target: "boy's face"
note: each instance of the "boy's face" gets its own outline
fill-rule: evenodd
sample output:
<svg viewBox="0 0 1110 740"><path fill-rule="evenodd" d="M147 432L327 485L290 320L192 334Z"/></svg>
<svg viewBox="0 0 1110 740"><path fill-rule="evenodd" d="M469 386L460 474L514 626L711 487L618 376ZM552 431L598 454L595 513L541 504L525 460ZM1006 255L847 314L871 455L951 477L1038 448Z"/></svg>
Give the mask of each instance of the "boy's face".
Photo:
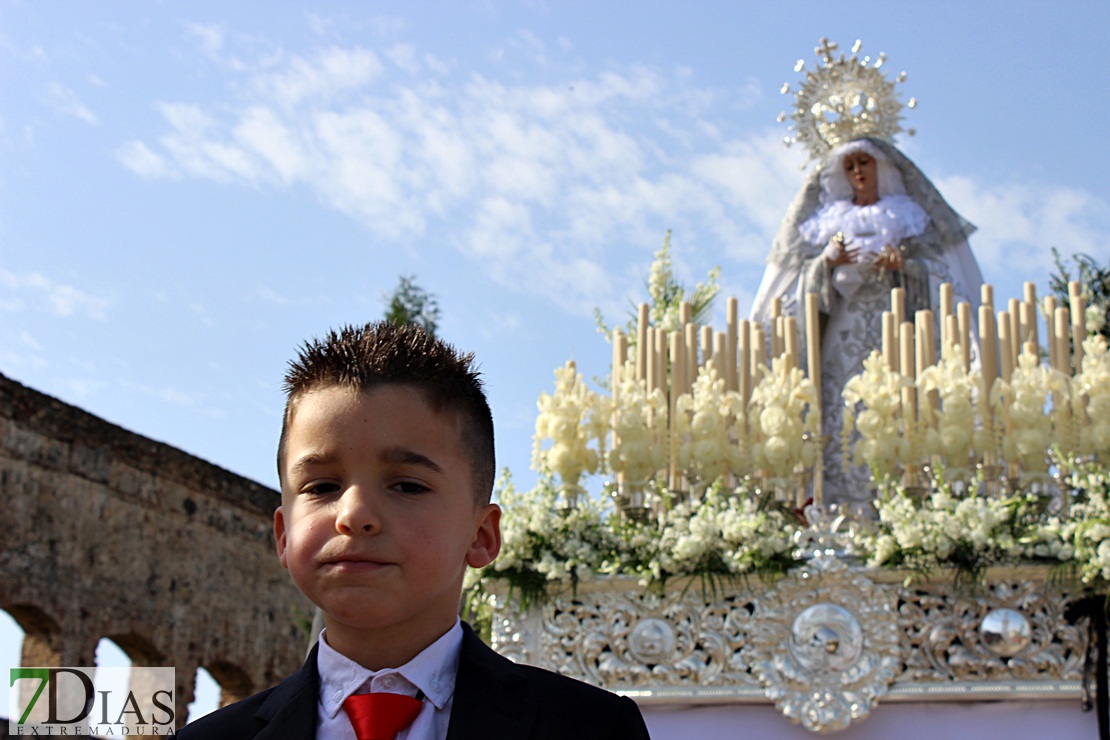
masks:
<svg viewBox="0 0 1110 740"><path fill-rule="evenodd" d="M466 566L483 567L493 560L500 548L499 511L497 505L476 503L471 485L471 466L460 442L460 424L456 413L434 413L418 390L404 385L387 385L365 392L339 387L318 388L299 397L289 426L283 467L282 505L274 515L278 555L300 590L324 612L329 635L370 636L434 640L454 623Z"/></svg>

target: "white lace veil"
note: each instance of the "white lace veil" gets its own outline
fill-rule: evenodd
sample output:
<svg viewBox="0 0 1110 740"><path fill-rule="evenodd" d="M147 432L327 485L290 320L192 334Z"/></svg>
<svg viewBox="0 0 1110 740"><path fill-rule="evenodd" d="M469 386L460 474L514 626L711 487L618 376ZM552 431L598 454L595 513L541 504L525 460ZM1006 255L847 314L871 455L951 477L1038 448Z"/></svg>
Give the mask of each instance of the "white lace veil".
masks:
<svg viewBox="0 0 1110 740"><path fill-rule="evenodd" d="M930 224L919 239L922 248L936 256L963 243L976 228L952 209L929 179L911 161L894 146L880 139L867 138L854 141L837 148L807 176L802 188L789 207L774 241L767 262L784 269L797 269L805 261L817 256L826 245L807 244L798 229L821 205L851 196L851 187L844 172L842 162L845 155L854 151L865 151L873 156L879 164L878 177L880 196L902 192L919 204L930 217Z"/></svg>
<svg viewBox="0 0 1110 740"><path fill-rule="evenodd" d="M878 164L878 183L881 195L903 193L914 200L930 216L925 230L910 241L915 258L935 259L951 265L963 284L977 294L968 296L974 307L978 306L978 287L982 282L981 272L967 242L975 227L959 215L944 199L936 188L913 162L892 145L879 139L869 138L854 141L837 148L816 168L810 172L783 219L767 260L767 266L752 306L750 318L768 327L774 298L781 298L783 314L801 316L800 305L806 292L817 292L823 312L829 310L831 295L826 270L806 269L818 265L815 261L826 245L808 243L799 228L825 204L851 196L851 188L843 169L843 157L850 152L865 151L873 156ZM920 298L928 301L928 294L937 289L919 285Z"/></svg>
<svg viewBox="0 0 1110 740"><path fill-rule="evenodd" d="M906 195L905 185L899 172L890 159L869 140L860 139L839 146L830 153L819 177L822 189L821 198L822 205L839 200L850 200L855 193L843 167L844 158L858 152L866 153L876 161L877 175L878 197L882 198L894 195Z"/></svg>

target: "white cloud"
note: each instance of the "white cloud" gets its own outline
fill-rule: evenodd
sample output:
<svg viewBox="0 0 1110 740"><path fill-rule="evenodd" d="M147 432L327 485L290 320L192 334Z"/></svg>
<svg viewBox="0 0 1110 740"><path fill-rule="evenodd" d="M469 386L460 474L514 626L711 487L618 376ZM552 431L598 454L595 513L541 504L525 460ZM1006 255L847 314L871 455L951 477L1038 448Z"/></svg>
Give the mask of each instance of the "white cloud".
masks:
<svg viewBox="0 0 1110 740"><path fill-rule="evenodd" d="M170 177L174 176L174 171L166 159L152 150L144 143L140 141L132 141L116 149L116 157L125 167L144 179L154 179Z"/></svg>
<svg viewBox="0 0 1110 740"><path fill-rule="evenodd" d="M205 394L198 392L189 392L167 385L159 387L138 383L122 379L121 386L127 389L170 405L185 408L197 408L207 401Z"/></svg>
<svg viewBox="0 0 1110 740"><path fill-rule="evenodd" d="M98 391L106 386L105 382L96 381L89 379L74 379L65 380L64 386L74 395L80 397L87 397Z"/></svg>
<svg viewBox="0 0 1110 740"><path fill-rule="evenodd" d="M276 172L281 182L288 184L304 176L308 165L308 158L294 134L279 118L274 112L260 106L255 106L247 110L233 133L235 140L243 145L244 149L251 150Z"/></svg>
<svg viewBox="0 0 1110 740"><path fill-rule="evenodd" d="M314 59L306 59L298 56L291 59L283 70L256 76L254 83L260 98L273 101L282 106L294 107L312 98L327 100L341 93L356 90L371 83L381 74L383 67L374 51L361 48L346 49L332 47L320 52Z"/></svg>
<svg viewBox="0 0 1110 740"><path fill-rule="evenodd" d="M799 151L784 148L781 137L769 131L754 140L728 142L721 152L705 154L696 158L691 166L693 172L718 194L727 210L731 228L730 255L740 262L762 261L768 251L785 211L801 184L803 178L798 166L801 160Z"/></svg>
<svg viewBox="0 0 1110 740"><path fill-rule="evenodd" d="M25 328L19 331L17 338L19 342L22 346L34 351L40 351L43 349L43 345L34 338Z"/></svg>
<svg viewBox="0 0 1110 740"><path fill-rule="evenodd" d="M329 34L335 22L310 12L306 16L309 27L316 36L324 36Z"/></svg>
<svg viewBox="0 0 1110 740"><path fill-rule="evenodd" d="M449 242L511 290L535 290L569 311L584 312L609 299L620 307L624 293L641 289L636 279L620 271L632 249L647 262L667 227L698 248L721 256L710 261L725 270L761 270L782 216L801 183L804 151L783 148L780 131L767 130L745 139L726 139L719 122L764 94L757 80L742 80L739 92L692 88L688 73L636 69L538 84L512 84L472 74L462 84L448 77L454 65L433 60L409 44L396 44L379 53L359 46L326 48L293 58L276 55L248 75L227 99L208 106L179 102L160 105L169 130L153 142L133 141L116 152L122 163L142 177L190 176L257 187L307 187L328 206L357 221L382 244L416 249L432 228L450 227ZM981 260L1000 265L1003 255L1032 263L1053 243L1065 250L1106 251L1106 206L1075 190L998 185L950 177L940 188L983 230L972 243ZM540 40L523 33L512 40L515 55L524 47L534 59L546 53ZM209 48L226 53L227 41L213 29L203 29Z"/></svg>
<svg viewBox="0 0 1110 740"><path fill-rule="evenodd" d="M385 57L396 66L411 74L417 74L420 70L420 66L416 49L412 44L396 44L385 51Z"/></svg>
<svg viewBox="0 0 1110 740"><path fill-rule="evenodd" d="M656 245L666 227L683 226L726 241L733 252L751 229L750 219L735 218L735 201L749 191L773 200L764 182L746 191L726 178L743 174L749 164L741 157L715 165L672 151L718 135L715 127L689 115L690 109L712 105L712 93L676 89L660 74L642 69L544 85L509 85L475 75L459 88L431 81L377 88L385 71L372 51L332 47L313 56L297 57L254 76L254 97L211 109L183 103L162 104L161 109L171 128L153 147L136 142L121 151L121 161L145 177L168 174L170 165L196 177L273 186L309 185L327 203L386 241L410 243L424 234L431 219L452 220L456 247L487 266L492 278L520 291L530 275L543 274L547 293L565 308L581 309L584 286L611 288L599 250L612 243ZM384 54L395 65L415 71L417 49L401 44ZM769 159L756 145L736 145L751 160ZM513 40L540 55L543 46L525 34ZM217 110L239 108L230 116ZM347 92L343 104L333 98Z"/></svg>
<svg viewBox="0 0 1110 740"><path fill-rule="evenodd" d="M260 285L255 292L257 298L264 302L276 305L288 305L289 301L286 297L274 290Z"/></svg>
<svg viewBox="0 0 1110 740"><path fill-rule="evenodd" d="M168 386L165 386L157 391L155 395L170 404L178 406L187 407L196 405L197 401L195 394L190 394Z"/></svg>
<svg viewBox="0 0 1110 740"><path fill-rule="evenodd" d="M80 313L86 314L94 318L104 319L108 301L87 294L71 286L65 285L53 285L46 289L47 298L55 314L60 316L67 317Z"/></svg>
<svg viewBox="0 0 1110 740"><path fill-rule="evenodd" d="M937 186L955 209L979 228L969 241L985 272L1035 274L1052 266L1051 248L1056 247L1063 256L1081 251L1105 262L1110 255L1110 236L1107 231L1110 220L1110 204L1101 201L1090 193L1073 188L1042 184L999 184L982 182L966 176L952 176L937 181Z"/></svg>
<svg viewBox="0 0 1110 740"><path fill-rule="evenodd" d="M464 249L469 255L491 262L496 269L510 263L527 243L535 241L536 237L531 222L531 212L525 205L513 202L504 197L495 196L484 199L479 204L473 225L465 236Z"/></svg>
<svg viewBox="0 0 1110 740"><path fill-rule="evenodd" d="M224 45L225 32L221 26L214 24L187 23L187 31L198 39L202 53L213 61L218 61Z"/></svg>
<svg viewBox="0 0 1110 740"><path fill-rule="evenodd" d="M111 300L85 292L71 285L58 284L40 273L29 273L17 274L0 268L0 285L8 294L0 305L0 309L11 311L19 311L28 307L44 309L53 314L65 318L77 316L99 320L106 320Z"/></svg>
<svg viewBox="0 0 1110 740"><path fill-rule="evenodd" d="M75 117L90 125L99 125L99 119L79 98L76 92L57 83L51 83L48 90L48 100L55 109L64 114Z"/></svg>
<svg viewBox="0 0 1110 740"><path fill-rule="evenodd" d="M219 128L217 121L197 106L167 103L158 106L173 130L160 138L159 142L175 165L187 174L223 182L239 179L252 183L259 174L261 161L254 159L240 147L221 138L224 134ZM136 151L133 143L129 154Z"/></svg>

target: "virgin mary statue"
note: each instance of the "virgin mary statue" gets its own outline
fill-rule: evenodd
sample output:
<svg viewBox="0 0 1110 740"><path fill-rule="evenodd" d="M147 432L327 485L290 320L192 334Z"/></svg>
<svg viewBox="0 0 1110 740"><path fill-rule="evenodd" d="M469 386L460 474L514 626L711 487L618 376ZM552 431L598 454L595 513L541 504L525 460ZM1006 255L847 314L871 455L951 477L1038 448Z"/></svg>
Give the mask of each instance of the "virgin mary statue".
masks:
<svg viewBox="0 0 1110 740"><path fill-rule="evenodd" d="M844 406L840 394L847 380L862 371L863 360L882 343L882 313L891 309L891 287L905 287L907 317L916 310L939 307L939 286L951 283L955 302L969 302L976 317L982 276L966 240L975 228L952 209L925 175L889 141L898 130L896 106L893 125L879 115L892 96L891 85L876 70L856 60L833 59L834 46L823 41L825 64L796 96L798 136L819 160L789 207L772 247L763 279L753 303L751 319L769 324L774 300L781 299L783 315L796 315L801 328L805 293L817 294L821 313L821 386L825 500L831 502L865 502L871 498L869 470L844 464L840 436ZM844 110L845 101L856 103Z"/></svg>

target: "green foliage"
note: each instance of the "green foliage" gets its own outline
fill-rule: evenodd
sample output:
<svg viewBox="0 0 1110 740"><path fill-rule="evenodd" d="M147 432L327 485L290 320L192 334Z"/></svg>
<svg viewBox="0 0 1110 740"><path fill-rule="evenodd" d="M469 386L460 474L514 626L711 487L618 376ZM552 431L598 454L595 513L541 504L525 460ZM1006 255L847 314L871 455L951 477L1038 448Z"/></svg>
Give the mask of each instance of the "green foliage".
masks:
<svg viewBox="0 0 1110 740"><path fill-rule="evenodd" d="M435 335L440 314L437 298L417 285L414 276L401 276L398 285L390 296L385 296L388 303L384 318L387 321L398 325L415 324L420 326L430 334Z"/></svg>
<svg viewBox="0 0 1110 740"><path fill-rule="evenodd" d="M1087 306L1087 323L1089 333L1099 333L1110 342L1110 263L1101 268L1095 259L1085 254L1074 254L1071 258L1079 273L1073 278L1056 248L1052 249L1057 272L1050 276L1049 287L1056 298L1058 306L1070 306L1069 282L1074 279L1078 281Z"/></svg>
<svg viewBox="0 0 1110 740"><path fill-rule="evenodd" d="M651 325L673 331L679 328L679 316L681 304L688 301L691 305L693 322L701 324L706 322L714 299L719 291L718 280L721 268L715 267L709 272L706 282L697 284L693 290L689 291L675 280L670 253L671 233L669 229L664 236L662 247L657 251L645 284L650 298L649 315ZM633 303L629 319L624 328L633 345L637 336L638 311L637 304ZM611 340L613 329L607 325L598 308L594 312L598 331Z"/></svg>

